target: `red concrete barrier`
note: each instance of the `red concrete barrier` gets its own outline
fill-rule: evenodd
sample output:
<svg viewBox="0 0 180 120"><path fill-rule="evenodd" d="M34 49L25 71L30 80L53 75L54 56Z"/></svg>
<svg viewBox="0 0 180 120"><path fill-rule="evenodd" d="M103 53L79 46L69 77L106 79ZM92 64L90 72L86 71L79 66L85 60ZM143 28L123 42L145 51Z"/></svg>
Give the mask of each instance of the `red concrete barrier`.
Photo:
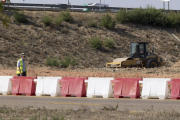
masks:
<svg viewBox="0 0 180 120"><path fill-rule="evenodd" d="M180 99L180 79L172 79L172 81L167 82L172 85L171 90L171 99Z"/></svg>
<svg viewBox="0 0 180 120"><path fill-rule="evenodd" d="M63 97L72 96L70 95L75 95L77 97L85 97L86 95L86 91L84 79L85 80L89 79L86 77L64 77L60 80L58 81L62 82L61 92L61 96Z"/></svg>
<svg viewBox="0 0 180 120"><path fill-rule="evenodd" d="M114 83L115 83L114 90L114 98L121 98L126 97L135 98L139 98L140 96L139 81L143 79L141 78L117 78L111 82Z"/></svg>
<svg viewBox="0 0 180 120"><path fill-rule="evenodd" d="M12 78L17 78L21 77L22 78L27 78L25 79L29 78L32 79L30 78L34 79L37 79L37 77L33 77L27 76L29 77L25 76L15 76Z"/></svg>
<svg viewBox="0 0 180 120"><path fill-rule="evenodd" d="M35 87L34 78L36 77L16 77L16 76L10 80L13 81L12 91L12 95L19 95L26 94L28 96L35 95Z"/></svg>

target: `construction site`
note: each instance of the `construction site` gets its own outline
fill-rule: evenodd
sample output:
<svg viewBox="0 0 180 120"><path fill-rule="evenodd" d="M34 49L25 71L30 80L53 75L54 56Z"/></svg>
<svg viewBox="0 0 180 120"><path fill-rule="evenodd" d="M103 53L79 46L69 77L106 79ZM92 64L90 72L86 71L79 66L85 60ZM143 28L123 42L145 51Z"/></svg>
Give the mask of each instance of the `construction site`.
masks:
<svg viewBox="0 0 180 120"><path fill-rule="evenodd" d="M149 26L145 26L138 24L131 24L133 23L125 24L116 24L113 30L106 29L99 26L101 17L106 14L100 13L71 13L73 17L73 22L70 23L65 21L59 26L51 24L50 26L44 26L42 22L42 18L44 15L48 15L54 18L60 14L56 12L40 12L36 11L32 12L28 11L24 11L24 13L27 17L28 23L18 24L14 19L12 12L8 12L11 14L11 19L12 23L10 23L8 28L1 26L0 40L1 42L1 57L1 70L16 70L17 59L19 59L19 54L23 52L26 53L26 63L29 76L30 74L34 74L30 71L42 70L52 71L66 71L68 70L94 72L112 72L121 71L118 73L123 73L127 71L132 71L129 73L140 73L147 74L145 73L169 75L167 71L178 75L179 69L179 61L180 55L179 51L180 47L179 41L172 35L179 37L180 28L170 28L166 29L157 27ZM152 70L150 69L138 68L136 67L132 69L125 68L125 69L106 69L106 62L112 62L115 58L125 58L130 57L130 47L131 42L148 42L149 49L149 53L154 45L154 53L162 57L162 59L167 63L163 66ZM92 48L88 41L93 37L99 37L100 40L105 41L106 39L110 39L114 41L113 48L103 46L99 49ZM63 61L66 57L70 57L70 58L75 60L75 65L70 65L65 68L59 62L54 66L47 65L48 58L54 59L58 61ZM90 27L88 26L90 18L97 21L97 27ZM16 72L6 72L9 74L14 75ZM115 18L115 14L112 13L111 16ZM168 32L169 29L174 34ZM39 72L34 72L37 74Z"/></svg>
<svg viewBox="0 0 180 120"><path fill-rule="evenodd" d="M161 106L157 99L152 102L140 100L144 96L139 96L145 93L142 92L144 82L139 82L145 79L165 79L166 83L166 94L171 95L171 84L174 84L172 80L180 79L180 26L165 27L154 25L145 25L138 23L136 24L131 22L125 23L120 23L117 18L117 13L81 12L71 12L67 11L63 12L37 11L16 11L8 10L4 12L9 16L10 21L7 27L0 23L0 76L16 76L17 66L17 60L21 58L20 53L26 53L25 62L27 69L27 77L34 77L29 79L38 80L34 82L34 93L31 95L35 95L35 87L39 89L37 83L41 76L46 77L62 77L62 81L71 79L75 77L90 81L93 78L114 80L111 92L115 94L115 78L126 79L132 78L136 79L138 90L137 101L123 99L119 99L124 96L108 96L101 98L90 99L87 91L87 98L73 98L64 98L72 96L70 94L64 95L61 92L61 98L56 96L52 98L48 96L42 97L24 97L20 96L16 98L16 95L22 95L13 92L13 87L11 96L1 96L0 113L2 120L10 113L14 113L6 118L11 119L15 117L19 119L31 118L33 120L43 120L86 119L90 115L89 119L127 119L173 119L179 119L179 107L177 101L169 101L174 96L168 97L157 96L161 99L170 99L164 101ZM110 26L104 27L102 23L104 16L111 20L114 25L112 28ZM58 18L63 14L68 15L68 20ZM83 89L88 91L87 84L83 83ZM12 104L9 98L14 98L16 105ZM67 88L60 84L62 91ZM10 79L12 81L19 78L15 77ZM179 100L179 96L173 98ZM50 90L52 86L48 83ZM170 105L173 109L169 110ZM19 15L21 19L18 21ZM69 87L67 91L71 91ZM141 47L144 50L141 52ZM105 83L102 82L102 87ZM164 84L157 83L163 86ZM14 85L18 83L14 82ZM28 101L26 104L24 101ZM146 95L144 98L147 99ZM51 116L53 113L54 117ZM57 78L59 83L59 78ZM103 99L107 97L108 99ZM143 107L143 105L148 107ZM163 112L163 110L168 110Z"/></svg>

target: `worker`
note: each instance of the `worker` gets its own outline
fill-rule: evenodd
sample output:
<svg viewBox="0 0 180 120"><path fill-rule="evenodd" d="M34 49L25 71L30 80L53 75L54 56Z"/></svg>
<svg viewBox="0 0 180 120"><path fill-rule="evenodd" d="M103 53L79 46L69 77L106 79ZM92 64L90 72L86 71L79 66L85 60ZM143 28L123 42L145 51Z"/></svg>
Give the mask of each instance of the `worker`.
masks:
<svg viewBox="0 0 180 120"><path fill-rule="evenodd" d="M20 58L17 62L17 76L26 76L27 70L26 72L25 59L25 53L21 53L21 60Z"/></svg>
<svg viewBox="0 0 180 120"><path fill-rule="evenodd" d="M144 53L144 49L142 49L141 48L140 53Z"/></svg>

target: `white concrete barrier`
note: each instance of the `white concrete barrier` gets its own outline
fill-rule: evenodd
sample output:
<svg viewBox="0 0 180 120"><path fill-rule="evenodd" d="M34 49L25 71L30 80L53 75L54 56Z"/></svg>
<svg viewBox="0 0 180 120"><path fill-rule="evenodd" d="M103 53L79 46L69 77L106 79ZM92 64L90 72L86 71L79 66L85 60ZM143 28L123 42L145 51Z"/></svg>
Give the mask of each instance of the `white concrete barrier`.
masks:
<svg viewBox="0 0 180 120"><path fill-rule="evenodd" d="M33 81L37 81L36 90L36 96L49 95L53 96L51 97L60 96L60 90L59 79L61 79L61 77L39 77Z"/></svg>
<svg viewBox="0 0 180 120"><path fill-rule="evenodd" d="M88 80L84 81L87 82L88 82L87 95L87 97L102 96L104 98L106 98L113 97L113 93L112 88L111 80L114 80L114 78L103 78L93 77L89 77Z"/></svg>
<svg viewBox="0 0 180 120"><path fill-rule="evenodd" d="M41 76L37 77L37 79L61 79L63 77L50 77Z"/></svg>
<svg viewBox="0 0 180 120"><path fill-rule="evenodd" d="M140 83L143 83L142 92L142 99L156 98L163 99L167 99L169 97L168 92L168 85L167 81L169 81L172 79L168 78L143 78L143 81L140 81Z"/></svg>
<svg viewBox="0 0 180 120"><path fill-rule="evenodd" d="M12 85L10 79L14 77L12 76L0 76L0 93L2 93L4 95L10 95L12 91Z"/></svg>

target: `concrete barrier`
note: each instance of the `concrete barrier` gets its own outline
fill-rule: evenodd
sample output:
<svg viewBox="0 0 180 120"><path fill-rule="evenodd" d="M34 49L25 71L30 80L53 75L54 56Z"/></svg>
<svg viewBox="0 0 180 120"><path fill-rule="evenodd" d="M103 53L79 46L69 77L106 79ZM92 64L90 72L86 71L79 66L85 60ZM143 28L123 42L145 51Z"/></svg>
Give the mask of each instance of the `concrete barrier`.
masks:
<svg viewBox="0 0 180 120"><path fill-rule="evenodd" d="M61 79L61 77L38 77L38 78L33 81L36 81L37 82L36 89L36 93L35 91L36 96L49 95L53 96L51 97L60 96L60 90L59 79Z"/></svg>
<svg viewBox="0 0 180 120"><path fill-rule="evenodd" d="M2 93L4 95L11 95L12 91L12 87L10 79L14 77L12 76L0 76L0 93Z"/></svg>
<svg viewBox="0 0 180 120"><path fill-rule="evenodd" d="M180 79L172 79L172 81L167 82L172 85L171 90L171 99L180 99Z"/></svg>
<svg viewBox="0 0 180 120"><path fill-rule="evenodd" d="M141 97L142 95L142 99L156 98L163 99L167 99L169 97L168 92L168 83L166 83L172 79L168 78L143 78L143 81L140 81L140 83L143 83L142 93Z"/></svg>
<svg viewBox="0 0 180 120"><path fill-rule="evenodd" d="M111 80L114 80L114 78L103 78L93 77L89 77L88 80L84 81L87 82L88 82L87 93L87 97L88 97L103 96L101 97L106 98L113 97L113 93L112 88Z"/></svg>
<svg viewBox="0 0 180 120"><path fill-rule="evenodd" d="M86 93L85 82L83 82L89 78L86 77L64 77L60 80L58 81L62 82L61 95L62 97L66 97L74 95L77 97L86 97Z"/></svg>
<svg viewBox="0 0 180 120"><path fill-rule="evenodd" d="M135 98L139 98L140 96L139 81L143 79L141 78L117 78L111 82L115 84L114 91L114 98L121 98L126 97Z"/></svg>
<svg viewBox="0 0 180 120"><path fill-rule="evenodd" d="M36 91L34 79L36 77L27 77L21 76L23 77L18 77L14 76L16 77L9 79L12 81L13 81L12 91L12 95L19 95L26 94L26 96L30 96L35 95L35 89Z"/></svg>

